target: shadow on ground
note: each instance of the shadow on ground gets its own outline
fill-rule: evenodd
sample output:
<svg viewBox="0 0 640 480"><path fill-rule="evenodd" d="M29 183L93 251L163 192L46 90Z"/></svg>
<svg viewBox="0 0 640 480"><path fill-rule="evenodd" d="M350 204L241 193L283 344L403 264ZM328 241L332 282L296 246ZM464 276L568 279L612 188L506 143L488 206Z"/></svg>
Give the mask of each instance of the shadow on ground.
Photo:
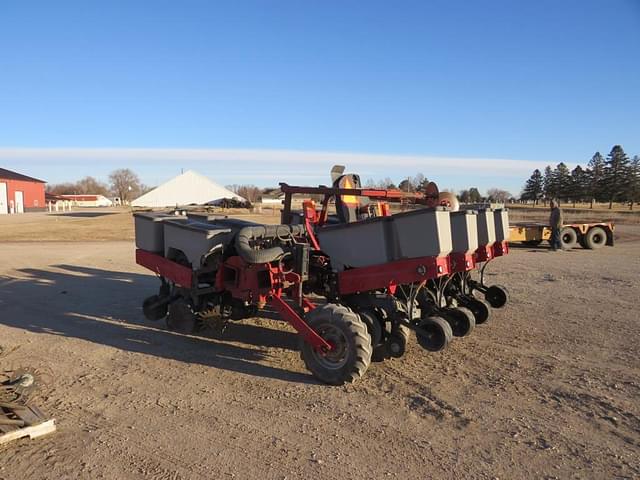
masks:
<svg viewBox="0 0 640 480"><path fill-rule="evenodd" d="M164 322L150 322L143 317L141 303L144 298L155 293L159 284L155 277L133 273L111 271L72 265L51 265L52 270L32 269L20 269L20 278L0 277L0 324L35 332L72 337L133 352L209 366L256 376L296 382L315 383L315 379L309 375L265 365L259 362L271 356L267 348L296 350L298 338L295 333L244 322L232 322L219 340L210 334L187 336L165 330ZM228 342L237 342L245 345L233 345Z"/></svg>
<svg viewBox="0 0 640 480"><path fill-rule="evenodd" d="M117 214L119 212L70 212L68 213L61 213L49 214L52 216L70 217L83 218L96 218L104 216L113 215Z"/></svg>

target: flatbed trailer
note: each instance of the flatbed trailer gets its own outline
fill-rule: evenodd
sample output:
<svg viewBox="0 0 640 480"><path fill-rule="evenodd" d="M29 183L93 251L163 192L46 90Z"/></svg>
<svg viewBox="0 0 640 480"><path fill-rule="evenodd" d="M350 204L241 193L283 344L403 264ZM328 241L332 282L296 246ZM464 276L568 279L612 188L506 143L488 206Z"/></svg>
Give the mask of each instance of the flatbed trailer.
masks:
<svg viewBox="0 0 640 480"><path fill-rule="evenodd" d="M614 240L613 234L615 226L612 222L597 222L593 223L572 223L563 225L561 232L561 241L563 248L573 248L579 245L587 249L597 249L605 246L614 246ZM526 245L535 246L539 245L544 240L548 241L551 236L551 227L545 223L527 222L517 222L510 225L510 232L509 243L520 242Z"/></svg>

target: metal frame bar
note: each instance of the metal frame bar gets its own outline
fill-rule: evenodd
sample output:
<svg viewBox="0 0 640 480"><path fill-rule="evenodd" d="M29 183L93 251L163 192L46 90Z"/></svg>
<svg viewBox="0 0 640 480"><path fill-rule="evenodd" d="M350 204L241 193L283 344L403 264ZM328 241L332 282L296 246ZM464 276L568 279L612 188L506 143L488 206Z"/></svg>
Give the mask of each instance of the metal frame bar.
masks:
<svg viewBox="0 0 640 480"><path fill-rule="evenodd" d="M157 274L170 280L176 284L186 288L191 288L193 284L193 271L189 268L167 259L159 255L140 249L136 249L136 263L148 269L153 271Z"/></svg>

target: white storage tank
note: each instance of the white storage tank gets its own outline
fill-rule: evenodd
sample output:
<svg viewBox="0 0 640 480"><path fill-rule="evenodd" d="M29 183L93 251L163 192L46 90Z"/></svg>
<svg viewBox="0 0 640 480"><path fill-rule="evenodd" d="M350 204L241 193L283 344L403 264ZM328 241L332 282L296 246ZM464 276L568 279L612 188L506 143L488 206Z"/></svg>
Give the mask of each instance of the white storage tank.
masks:
<svg viewBox="0 0 640 480"><path fill-rule="evenodd" d="M338 271L344 270L345 267L362 267L383 264L394 259L393 235L391 217L379 217L358 222L326 226L317 230L317 237L322 251L330 257L332 268Z"/></svg>
<svg viewBox="0 0 640 480"><path fill-rule="evenodd" d="M181 221L186 221L186 217L181 217L162 212L142 212L134 214L135 236L136 247L150 252L163 254L164 250L164 230L163 221L170 219Z"/></svg>
<svg viewBox="0 0 640 480"><path fill-rule="evenodd" d="M452 243L452 252L457 253L471 253L476 251L478 247L478 215L476 211L470 210L464 210L466 211L450 212L451 223Z"/></svg>
<svg viewBox="0 0 640 480"><path fill-rule="evenodd" d="M396 254L396 259L415 258L429 256L436 256L440 257L448 255L452 250L452 242L450 212L442 206L437 208L423 209L401 213L392 216L397 249Z"/></svg>
<svg viewBox="0 0 640 480"><path fill-rule="evenodd" d="M180 251L184 254L194 270L198 269L203 265L207 254L218 248L224 248L232 241L233 237L232 229L227 227L217 227L213 225L199 222L191 221L186 222L173 220L168 220L163 222L164 228L164 236L165 256L171 259L175 255L176 251Z"/></svg>
<svg viewBox="0 0 640 480"><path fill-rule="evenodd" d="M510 230L509 225L508 210L504 208L494 210L495 229L496 237L496 241L500 242L509 240Z"/></svg>
<svg viewBox="0 0 640 480"><path fill-rule="evenodd" d="M478 210L477 223L478 221L478 243L480 247L493 245L496 241L496 233L495 228L494 211L490 208L486 209Z"/></svg>

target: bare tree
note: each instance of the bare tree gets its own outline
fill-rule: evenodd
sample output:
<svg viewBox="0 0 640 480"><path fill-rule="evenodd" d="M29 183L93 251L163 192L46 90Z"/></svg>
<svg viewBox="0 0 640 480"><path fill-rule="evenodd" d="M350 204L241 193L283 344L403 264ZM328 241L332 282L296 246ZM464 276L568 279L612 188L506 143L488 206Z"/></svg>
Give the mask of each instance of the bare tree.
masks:
<svg viewBox="0 0 640 480"><path fill-rule="evenodd" d="M501 189L495 188L491 188L487 190L487 196L489 201L499 203L505 203L513 196L509 192Z"/></svg>
<svg viewBox="0 0 640 480"><path fill-rule="evenodd" d="M108 195L108 189L107 185L97 180L94 177L88 176L77 182L76 187L77 185L78 194L103 195Z"/></svg>
<svg viewBox="0 0 640 480"><path fill-rule="evenodd" d="M120 198L122 203L124 204L130 201L138 195L141 191L141 183L139 177L134 172L129 169L119 169L114 171L109 175L109 179L112 192Z"/></svg>
<svg viewBox="0 0 640 480"><path fill-rule="evenodd" d="M252 203L255 203L261 194L261 190L257 186L253 185L240 185L234 193L236 193L240 196Z"/></svg>

